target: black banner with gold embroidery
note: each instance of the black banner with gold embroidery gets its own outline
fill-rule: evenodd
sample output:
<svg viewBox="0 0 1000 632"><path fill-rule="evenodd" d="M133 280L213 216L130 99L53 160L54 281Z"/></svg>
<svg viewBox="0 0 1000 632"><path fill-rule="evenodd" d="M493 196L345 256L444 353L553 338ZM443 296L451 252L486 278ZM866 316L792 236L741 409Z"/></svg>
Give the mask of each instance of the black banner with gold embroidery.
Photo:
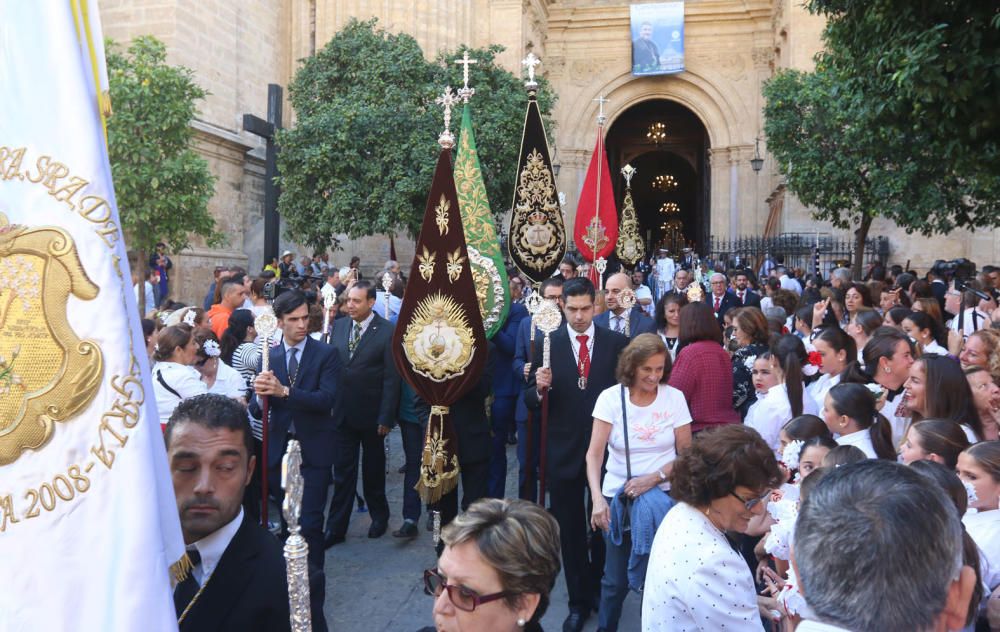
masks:
<svg viewBox="0 0 1000 632"><path fill-rule="evenodd" d="M431 406L417 489L425 503L434 503L457 486L458 473L457 436L447 408L480 379L486 360L486 339L467 249L452 168L450 150L446 148L440 152L420 233L415 248L416 252L393 337L394 358L399 371L414 389Z"/></svg>
<svg viewBox="0 0 1000 632"><path fill-rule="evenodd" d="M567 249L566 231L551 164L544 128L536 98L537 85L529 86L528 101L520 149L515 188L507 234L509 256L518 269L535 283L540 283L554 273Z"/></svg>

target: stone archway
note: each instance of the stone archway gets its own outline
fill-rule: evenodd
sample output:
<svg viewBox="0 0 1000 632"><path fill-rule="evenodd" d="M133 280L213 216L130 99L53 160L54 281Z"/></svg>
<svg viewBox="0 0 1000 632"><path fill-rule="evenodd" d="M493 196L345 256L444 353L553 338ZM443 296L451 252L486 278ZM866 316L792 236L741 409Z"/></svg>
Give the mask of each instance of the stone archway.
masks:
<svg viewBox="0 0 1000 632"><path fill-rule="evenodd" d="M705 131L704 169L698 172L704 179L704 211L701 216L705 222L696 237L699 242L716 235L720 237L754 233L762 230L766 217L766 206L754 203L756 183L748 161L753 155L753 140L759 121L738 94L730 90L722 90L717 82L697 72L688 70L675 76L637 78L626 72L583 93L559 114L560 126L557 132L557 145L563 169L559 179L560 189L566 193L570 203L567 207L567 223L571 226L575 217L576 203L596 136L597 96L603 95L610 100L605 110L608 117L606 132L635 107L647 101L668 101L684 107L700 122Z"/></svg>

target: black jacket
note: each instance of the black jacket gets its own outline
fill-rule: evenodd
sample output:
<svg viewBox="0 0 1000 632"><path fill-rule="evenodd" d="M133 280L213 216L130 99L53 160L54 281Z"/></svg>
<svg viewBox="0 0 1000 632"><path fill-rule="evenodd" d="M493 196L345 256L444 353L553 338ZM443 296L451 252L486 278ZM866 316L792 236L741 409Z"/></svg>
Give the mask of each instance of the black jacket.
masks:
<svg viewBox="0 0 1000 632"><path fill-rule="evenodd" d="M351 318L343 318L335 321L330 343L340 359L337 384L343 396L339 398L334 413L334 420L337 427L343 425L356 430L365 430L380 424L391 429L396 424L400 390L400 378L393 359L392 346L393 324L376 313L361 337L352 357L348 348L354 322Z"/></svg>
<svg viewBox="0 0 1000 632"><path fill-rule="evenodd" d="M242 523L226 549L211 576L180 626L180 632L282 632L290 630L288 592L285 567L281 544L269 533L244 514Z"/></svg>
<svg viewBox="0 0 1000 632"><path fill-rule="evenodd" d="M308 337L300 360L295 383L291 385L289 398L270 397L269 439L268 467L273 468L279 465L285 450L285 439L293 420L297 436L301 443L304 462L311 466L332 466L333 426L331 413L337 400L337 376L339 372L339 360L334 348ZM284 344L280 344L270 350L270 367L277 379L284 385L289 385L289 379ZM260 418L260 409L254 396L250 404L250 411L255 417Z"/></svg>
<svg viewBox="0 0 1000 632"><path fill-rule="evenodd" d="M624 336L603 327L595 327L593 353L585 390L578 389L578 373L566 323L550 336L550 359L553 378L548 397L547 475L552 479L571 480L581 476L585 469L585 456L590 443L594 406L600 393L616 383L615 372L619 355L629 341ZM543 337L538 337L535 342L534 356L539 361L534 363L524 394L524 400L529 409L537 411L542 407L535 383L535 374L543 356Z"/></svg>

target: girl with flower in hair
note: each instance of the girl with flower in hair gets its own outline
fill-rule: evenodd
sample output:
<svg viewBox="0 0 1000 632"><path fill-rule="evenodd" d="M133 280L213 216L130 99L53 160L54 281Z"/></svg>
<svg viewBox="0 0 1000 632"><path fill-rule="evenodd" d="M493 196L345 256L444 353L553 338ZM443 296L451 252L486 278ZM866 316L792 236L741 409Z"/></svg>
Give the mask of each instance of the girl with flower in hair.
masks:
<svg viewBox="0 0 1000 632"><path fill-rule="evenodd" d="M833 387L826 396L823 413L824 420L831 432L838 436L836 441L840 445L852 445L858 448L869 458L880 458L893 461L898 459L892 443L892 431L888 421L876 409L876 396L865 385L854 383L844 383Z"/></svg>
<svg viewBox="0 0 1000 632"><path fill-rule="evenodd" d="M974 488L970 497L969 508L977 510L967 512L963 518L963 523L982 553L983 581L990 593L1000 585L1000 441L986 441L972 445L958 456L957 469L959 477Z"/></svg>
<svg viewBox="0 0 1000 632"><path fill-rule="evenodd" d="M247 387L244 378L234 369L221 360L221 348L218 338L212 331L201 329L194 332L194 339L198 345L194 367L200 375L202 381L206 386L209 393L221 394L241 401L246 403Z"/></svg>
<svg viewBox="0 0 1000 632"><path fill-rule="evenodd" d="M754 366L754 370L760 377L772 383L762 394L758 395L758 400L748 411L745 423L756 429L775 452L777 457L781 458L780 432L784 425L791 419L806 413L813 414L817 412L814 403L804 394L803 377L803 365L808 363L808 358L803 342L794 334L786 334L776 340L769 351L760 356ZM755 386L759 378L755 377Z"/></svg>

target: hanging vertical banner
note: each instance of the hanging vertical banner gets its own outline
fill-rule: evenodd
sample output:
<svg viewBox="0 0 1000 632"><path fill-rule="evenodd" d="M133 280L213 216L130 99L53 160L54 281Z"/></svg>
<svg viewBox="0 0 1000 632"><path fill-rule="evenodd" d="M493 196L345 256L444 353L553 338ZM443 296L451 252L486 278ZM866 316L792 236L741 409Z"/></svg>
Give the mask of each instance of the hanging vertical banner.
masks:
<svg viewBox="0 0 1000 632"><path fill-rule="evenodd" d="M171 583L189 570L158 416L114 191L102 120L109 113L97 1L31 2L0 0L0 91L7 96L0 104L0 558L4 567L0 604L0 630L177 630Z"/></svg>
<svg viewBox="0 0 1000 632"><path fill-rule="evenodd" d="M394 359L399 372L431 408L424 443L417 490L425 503L432 504L457 486L459 470L457 436L448 407L478 382L486 362L487 344L475 288L452 169L450 149L454 146L454 139L449 130L451 106L455 103L450 87L439 101L445 106L445 131L439 139L442 149L439 154L420 232L415 245L416 252L393 336Z"/></svg>
<svg viewBox="0 0 1000 632"><path fill-rule="evenodd" d="M508 252L516 267L535 283L539 284L554 273L567 250L567 237L550 158L543 123L536 98L538 85L534 77L535 68L541 61L530 53L523 63L528 71L528 79L525 84L528 92L528 101L519 154L514 196L508 229Z"/></svg>
<svg viewBox="0 0 1000 632"><path fill-rule="evenodd" d="M646 4L634 4L630 6L632 49L632 74L638 76L678 73L684 71L684 1Z"/></svg>
<svg viewBox="0 0 1000 632"><path fill-rule="evenodd" d="M469 105L464 104L454 175L462 221L476 290L487 338L491 338L504 325L509 309L509 285L506 270L481 171L471 120Z"/></svg>
<svg viewBox="0 0 1000 632"><path fill-rule="evenodd" d="M599 126L597 140L581 191L574 227L574 238L580 254L586 261L594 262L599 258L607 258L614 248L618 237L618 218L607 157L603 142L603 127Z"/></svg>
<svg viewBox="0 0 1000 632"><path fill-rule="evenodd" d="M620 222L620 229L616 246L616 253L618 257L627 267L632 268L644 257L644 244L639 232L639 226L636 211L631 193L631 181L637 171L631 165L627 164L620 170L626 182L626 189Z"/></svg>

